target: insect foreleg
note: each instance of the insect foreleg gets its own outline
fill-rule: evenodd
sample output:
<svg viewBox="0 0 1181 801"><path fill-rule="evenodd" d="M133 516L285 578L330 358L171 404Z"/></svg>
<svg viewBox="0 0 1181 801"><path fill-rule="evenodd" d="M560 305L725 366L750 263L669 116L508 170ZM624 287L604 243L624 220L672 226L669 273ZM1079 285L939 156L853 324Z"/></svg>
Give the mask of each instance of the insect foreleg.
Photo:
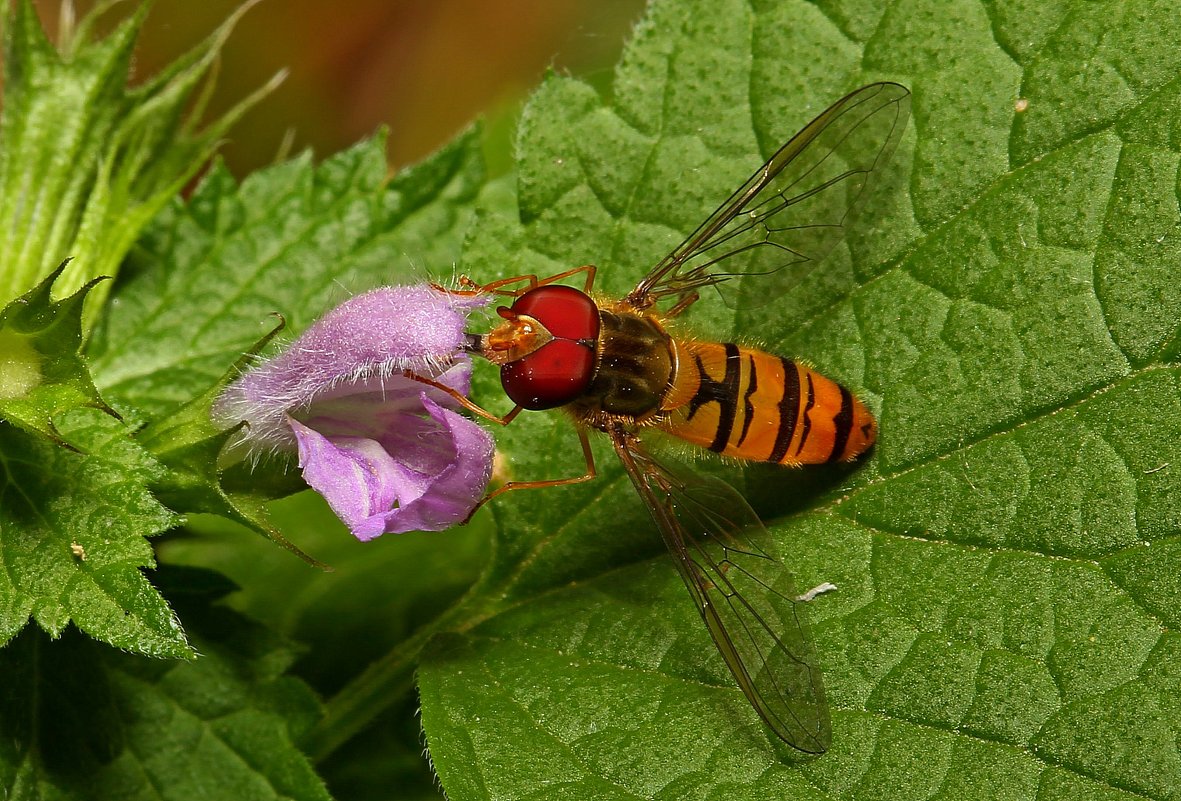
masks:
<svg viewBox="0 0 1181 801"><path fill-rule="evenodd" d="M481 285L466 276L462 276L458 279L461 286L467 288L457 290L446 288L432 282L432 287L439 291L462 295L476 295L489 293L511 297L518 297L526 292L539 286L551 284L582 272L587 274L584 292L589 293L592 289L597 268L593 265L584 265L541 279L532 274L516 276L502 279ZM524 288L511 289L505 288L520 283L527 283Z"/></svg>
<svg viewBox="0 0 1181 801"><path fill-rule="evenodd" d="M483 418L501 425L508 425L524 408L518 405L502 417L497 416L477 404L456 390L433 380L416 374L410 371L403 371L402 375L409 379L432 387L447 394L465 408Z"/></svg>

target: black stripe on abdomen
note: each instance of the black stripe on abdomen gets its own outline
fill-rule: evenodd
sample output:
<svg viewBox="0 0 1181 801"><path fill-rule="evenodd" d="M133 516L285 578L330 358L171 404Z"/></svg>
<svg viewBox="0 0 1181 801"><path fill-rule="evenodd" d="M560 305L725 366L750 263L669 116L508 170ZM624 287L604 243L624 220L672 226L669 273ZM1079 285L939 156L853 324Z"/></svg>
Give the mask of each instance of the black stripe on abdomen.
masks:
<svg viewBox="0 0 1181 801"><path fill-rule="evenodd" d="M791 360L780 357L784 375L784 393L778 405L779 426L777 432L774 447L768 461L778 463L786 456L796 425L799 412L800 391L799 374L795 364Z"/></svg>
<svg viewBox="0 0 1181 801"><path fill-rule="evenodd" d="M829 462L838 460L844 452L853 424L853 399L851 393L844 386L838 385L841 393L841 407L834 419L834 442L832 452L828 458Z"/></svg>
<svg viewBox="0 0 1181 801"><path fill-rule="evenodd" d="M741 432L736 446L741 446L748 435L755 412L751 399L758 387L756 362L753 355L748 355L748 381L746 390L743 394L744 418Z"/></svg>
<svg viewBox="0 0 1181 801"><path fill-rule="evenodd" d="M699 355L695 355L700 379L696 393L690 401L688 419L692 418L698 408L707 403L716 402L719 406L719 416L717 430L709 448L716 452L722 452L728 442L733 429L737 408L741 361L738 345L731 343L722 344L726 358L724 375L721 381L714 380L706 371Z"/></svg>
<svg viewBox="0 0 1181 801"><path fill-rule="evenodd" d="M811 374L809 373L805 376L807 383L807 399L803 413L802 430L796 454L800 455L809 435L811 426L810 413L815 403L815 394Z"/></svg>

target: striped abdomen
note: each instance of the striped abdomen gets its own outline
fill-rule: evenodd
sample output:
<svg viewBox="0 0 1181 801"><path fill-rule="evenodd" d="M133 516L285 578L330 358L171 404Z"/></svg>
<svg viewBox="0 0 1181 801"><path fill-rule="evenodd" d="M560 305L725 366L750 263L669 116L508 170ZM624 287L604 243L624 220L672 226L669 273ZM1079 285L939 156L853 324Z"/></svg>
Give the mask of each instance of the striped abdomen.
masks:
<svg viewBox="0 0 1181 801"><path fill-rule="evenodd" d="M671 414L659 427L677 437L733 458L793 465L852 460L873 445L877 426L871 413L847 389L803 365L781 357L729 343L677 342L677 376L662 405Z"/></svg>

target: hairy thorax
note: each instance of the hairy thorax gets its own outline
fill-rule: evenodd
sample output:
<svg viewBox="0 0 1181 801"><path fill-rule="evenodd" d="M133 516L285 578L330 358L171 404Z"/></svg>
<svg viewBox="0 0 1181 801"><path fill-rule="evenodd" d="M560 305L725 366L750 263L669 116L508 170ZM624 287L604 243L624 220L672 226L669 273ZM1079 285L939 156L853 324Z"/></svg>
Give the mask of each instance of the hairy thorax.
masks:
<svg viewBox="0 0 1181 801"><path fill-rule="evenodd" d="M591 427L603 429L610 422L619 421L638 426L649 425L661 419L662 402L673 382L676 367L675 346L659 321L654 316L639 314L622 304L612 309L600 308L601 327L597 348L597 366L594 378L585 393L568 407L575 419Z"/></svg>

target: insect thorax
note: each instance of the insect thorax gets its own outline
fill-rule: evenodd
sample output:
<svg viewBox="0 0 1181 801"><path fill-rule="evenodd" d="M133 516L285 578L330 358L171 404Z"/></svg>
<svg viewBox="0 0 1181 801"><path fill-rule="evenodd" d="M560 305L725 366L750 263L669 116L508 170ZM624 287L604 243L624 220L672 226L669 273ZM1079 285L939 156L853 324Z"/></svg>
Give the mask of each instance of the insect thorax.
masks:
<svg viewBox="0 0 1181 801"><path fill-rule="evenodd" d="M600 309L601 326L598 344L598 362L592 383L584 394L570 405L570 411L588 425L601 427L604 421L612 417L643 418L657 413L663 397L671 383L674 365L671 339L655 319L627 311L614 312Z"/></svg>

